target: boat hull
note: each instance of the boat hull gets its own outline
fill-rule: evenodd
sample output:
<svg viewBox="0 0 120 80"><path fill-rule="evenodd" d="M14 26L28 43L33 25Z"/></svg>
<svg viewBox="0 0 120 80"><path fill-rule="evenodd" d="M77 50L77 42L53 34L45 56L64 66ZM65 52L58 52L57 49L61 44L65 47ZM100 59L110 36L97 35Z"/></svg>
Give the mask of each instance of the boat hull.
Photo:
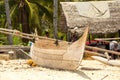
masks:
<svg viewBox="0 0 120 80"><path fill-rule="evenodd" d="M58 45L54 44L55 42L55 40L43 40L41 39L35 42L31 47L31 56L35 63L41 66L46 67L57 69L73 70L76 70L79 66L82 60L84 52L86 39L87 39L88 29L87 27L84 33L81 38L74 42L70 44L68 42L59 40L58 41L59 44Z"/></svg>
<svg viewBox="0 0 120 80"><path fill-rule="evenodd" d="M120 67L120 60L109 60L105 58L98 56L92 56L92 58L102 63L112 66L116 66Z"/></svg>
<svg viewBox="0 0 120 80"><path fill-rule="evenodd" d="M40 65L41 66L51 68L58 69L73 70L77 69L79 66L79 61L71 60L64 60L63 57L64 53L65 55L66 50L56 50L55 52L55 49L53 53L54 53L58 52L56 53L62 52L59 54L53 54L55 55L51 54L49 54L45 53L49 50L48 49L44 50L44 53L42 48L41 51L39 48L39 51L36 47L35 49L35 46L33 46L33 51L31 48L32 52L32 55L31 53L32 58L36 64Z"/></svg>

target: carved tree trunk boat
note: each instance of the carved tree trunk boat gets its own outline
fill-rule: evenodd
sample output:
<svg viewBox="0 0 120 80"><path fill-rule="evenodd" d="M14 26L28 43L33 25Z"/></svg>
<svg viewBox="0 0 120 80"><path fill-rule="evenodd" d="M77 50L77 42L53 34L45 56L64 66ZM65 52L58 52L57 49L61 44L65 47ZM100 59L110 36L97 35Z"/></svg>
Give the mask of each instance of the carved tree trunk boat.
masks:
<svg viewBox="0 0 120 80"><path fill-rule="evenodd" d="M109 60L103 57L97 56L92 56L92 58L100 62L111 66L115 66L120 67L120 60Z"/></svg>
<svg viewBox="0 0 120 80"><path fill-rule="evenodd" d="M76 41L72 43L71 44L65 41L60 41L62 40L57 41L59 42L59 45L54 44L55 42L55 40L40 39L38 40L34 43L33 44L31 47L31 56L35 63L41 66L46 67L52 68L59 69L74 70L78 68L82 60L84 52L85 44L87 37L88 31L88 27L87 27L84 32L84 33L81 38ZM51 47L51 48L49 47L50 45Z"/></svg>

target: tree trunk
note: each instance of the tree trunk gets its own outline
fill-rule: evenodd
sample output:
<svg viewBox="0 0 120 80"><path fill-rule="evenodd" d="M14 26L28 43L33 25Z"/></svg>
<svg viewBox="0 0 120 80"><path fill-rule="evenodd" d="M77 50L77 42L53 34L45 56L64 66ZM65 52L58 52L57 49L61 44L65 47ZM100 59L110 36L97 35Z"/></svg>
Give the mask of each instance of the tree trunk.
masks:
<svg viewBox="0 0 120 80"><path fill-rule="evenodd" d="M20 18L19 16L20 24L22 24L22 32L27 33L31 34L30 33L30 30L28 20L28 16L29 16L26 9L24 0L21 0L21 4L20 2L21 5L19 9L20 13ZM28 41L28 39L23 38L23 40L22 38L23 42L27 43Z"/></svg>
<svg viewBox="0 0 120 80"><path fill-rule="evenodd" d="M8 0L4 0L5 2L5 7L6 13L7 23L8 29L12 29L10 16L9 5ZM8 37L8 44L11 45L13 44L13 40L12 35L8 35L7 39Z"/></svg>

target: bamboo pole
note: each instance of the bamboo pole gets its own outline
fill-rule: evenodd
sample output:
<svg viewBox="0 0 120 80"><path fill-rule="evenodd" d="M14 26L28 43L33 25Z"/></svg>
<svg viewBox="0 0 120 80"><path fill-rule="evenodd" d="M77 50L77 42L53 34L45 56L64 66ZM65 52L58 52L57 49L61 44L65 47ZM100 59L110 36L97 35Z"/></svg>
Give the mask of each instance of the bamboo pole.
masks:
<svg viewBox="0 0 120 80"><path fill-rule="evenodd" d="M16 50L21 49L28 52L30 51L30 46L23 46L17 45L19 46L11 45L3 45L5 46L0 46L0 52L2 52L12 50Z"/></svg>
<svg viewBox="0 0 120 80"><path fill-rule="evenodd" d="M87 46L84 48L89 49L100 51L107 52L113 54L120 55L120 52L113 51L109 50L96 47Z"/></svg>
<svg viewBox="0 0 120 80"><path fill-rule="evenodd" d="M40 38L38 39L43 39L52 40L56 40L51 38L39 36L32 34L23 33L17 30L12 30L8 29L0 28L0 33L8 34L17 36L29 39Z"/></svg>
<svg viewBox="0 0 120 80"><path fill-rule="evenodd" d="M120 40L119 36L118 38L97 38L94 40L107 40L105 41L110 40Z"/></svg>

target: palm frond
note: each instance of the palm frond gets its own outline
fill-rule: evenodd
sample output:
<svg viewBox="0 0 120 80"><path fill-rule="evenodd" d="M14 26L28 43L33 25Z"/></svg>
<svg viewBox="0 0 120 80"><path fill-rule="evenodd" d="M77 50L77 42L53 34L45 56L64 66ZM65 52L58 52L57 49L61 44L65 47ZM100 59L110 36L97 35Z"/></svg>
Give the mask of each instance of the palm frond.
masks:
<svg viewBox="0 0 120 80"><path fill-rule="evenodd" d="M13 6L10 11L10 17L13 17L15 14L16 8L17 10L18 5L17 4Z"/></svg>
<svg viewBox="0 0 120 80"><path fill-rule="evenodd" d="M4 1L2 0L0 1L0 5L3 5L4 3Z"/></svg>
<svg viewBox="0 0 120 80"><path fill-rule="evenodd" d="M32 6L33 4L29 2L26 0L25 1L27 4L29 8L28 8L30 12L30 16L32 19L33 15L33 12L34 10Z"/></svg>
<svg viewBox="0 0 120 80"><path fill-rule="evenodd" d="M34 3L29 2L26 0L30 14L29 15L29 23L30 27L40 27L40 23L39 14L39 10L36 4Z"/></svg>
<svg viewBox="0 0 120 80"><path fill-rule="evenodd" d="M51 20L52 23L53 13L53 11L51 7L48 6L50 5L43 5L45 4L38 2L40 1L36 1L33 3L37 4L40 10L38 11L40 11L40 15L43 16L45 13L47 17L50 21Z"/></svg>

